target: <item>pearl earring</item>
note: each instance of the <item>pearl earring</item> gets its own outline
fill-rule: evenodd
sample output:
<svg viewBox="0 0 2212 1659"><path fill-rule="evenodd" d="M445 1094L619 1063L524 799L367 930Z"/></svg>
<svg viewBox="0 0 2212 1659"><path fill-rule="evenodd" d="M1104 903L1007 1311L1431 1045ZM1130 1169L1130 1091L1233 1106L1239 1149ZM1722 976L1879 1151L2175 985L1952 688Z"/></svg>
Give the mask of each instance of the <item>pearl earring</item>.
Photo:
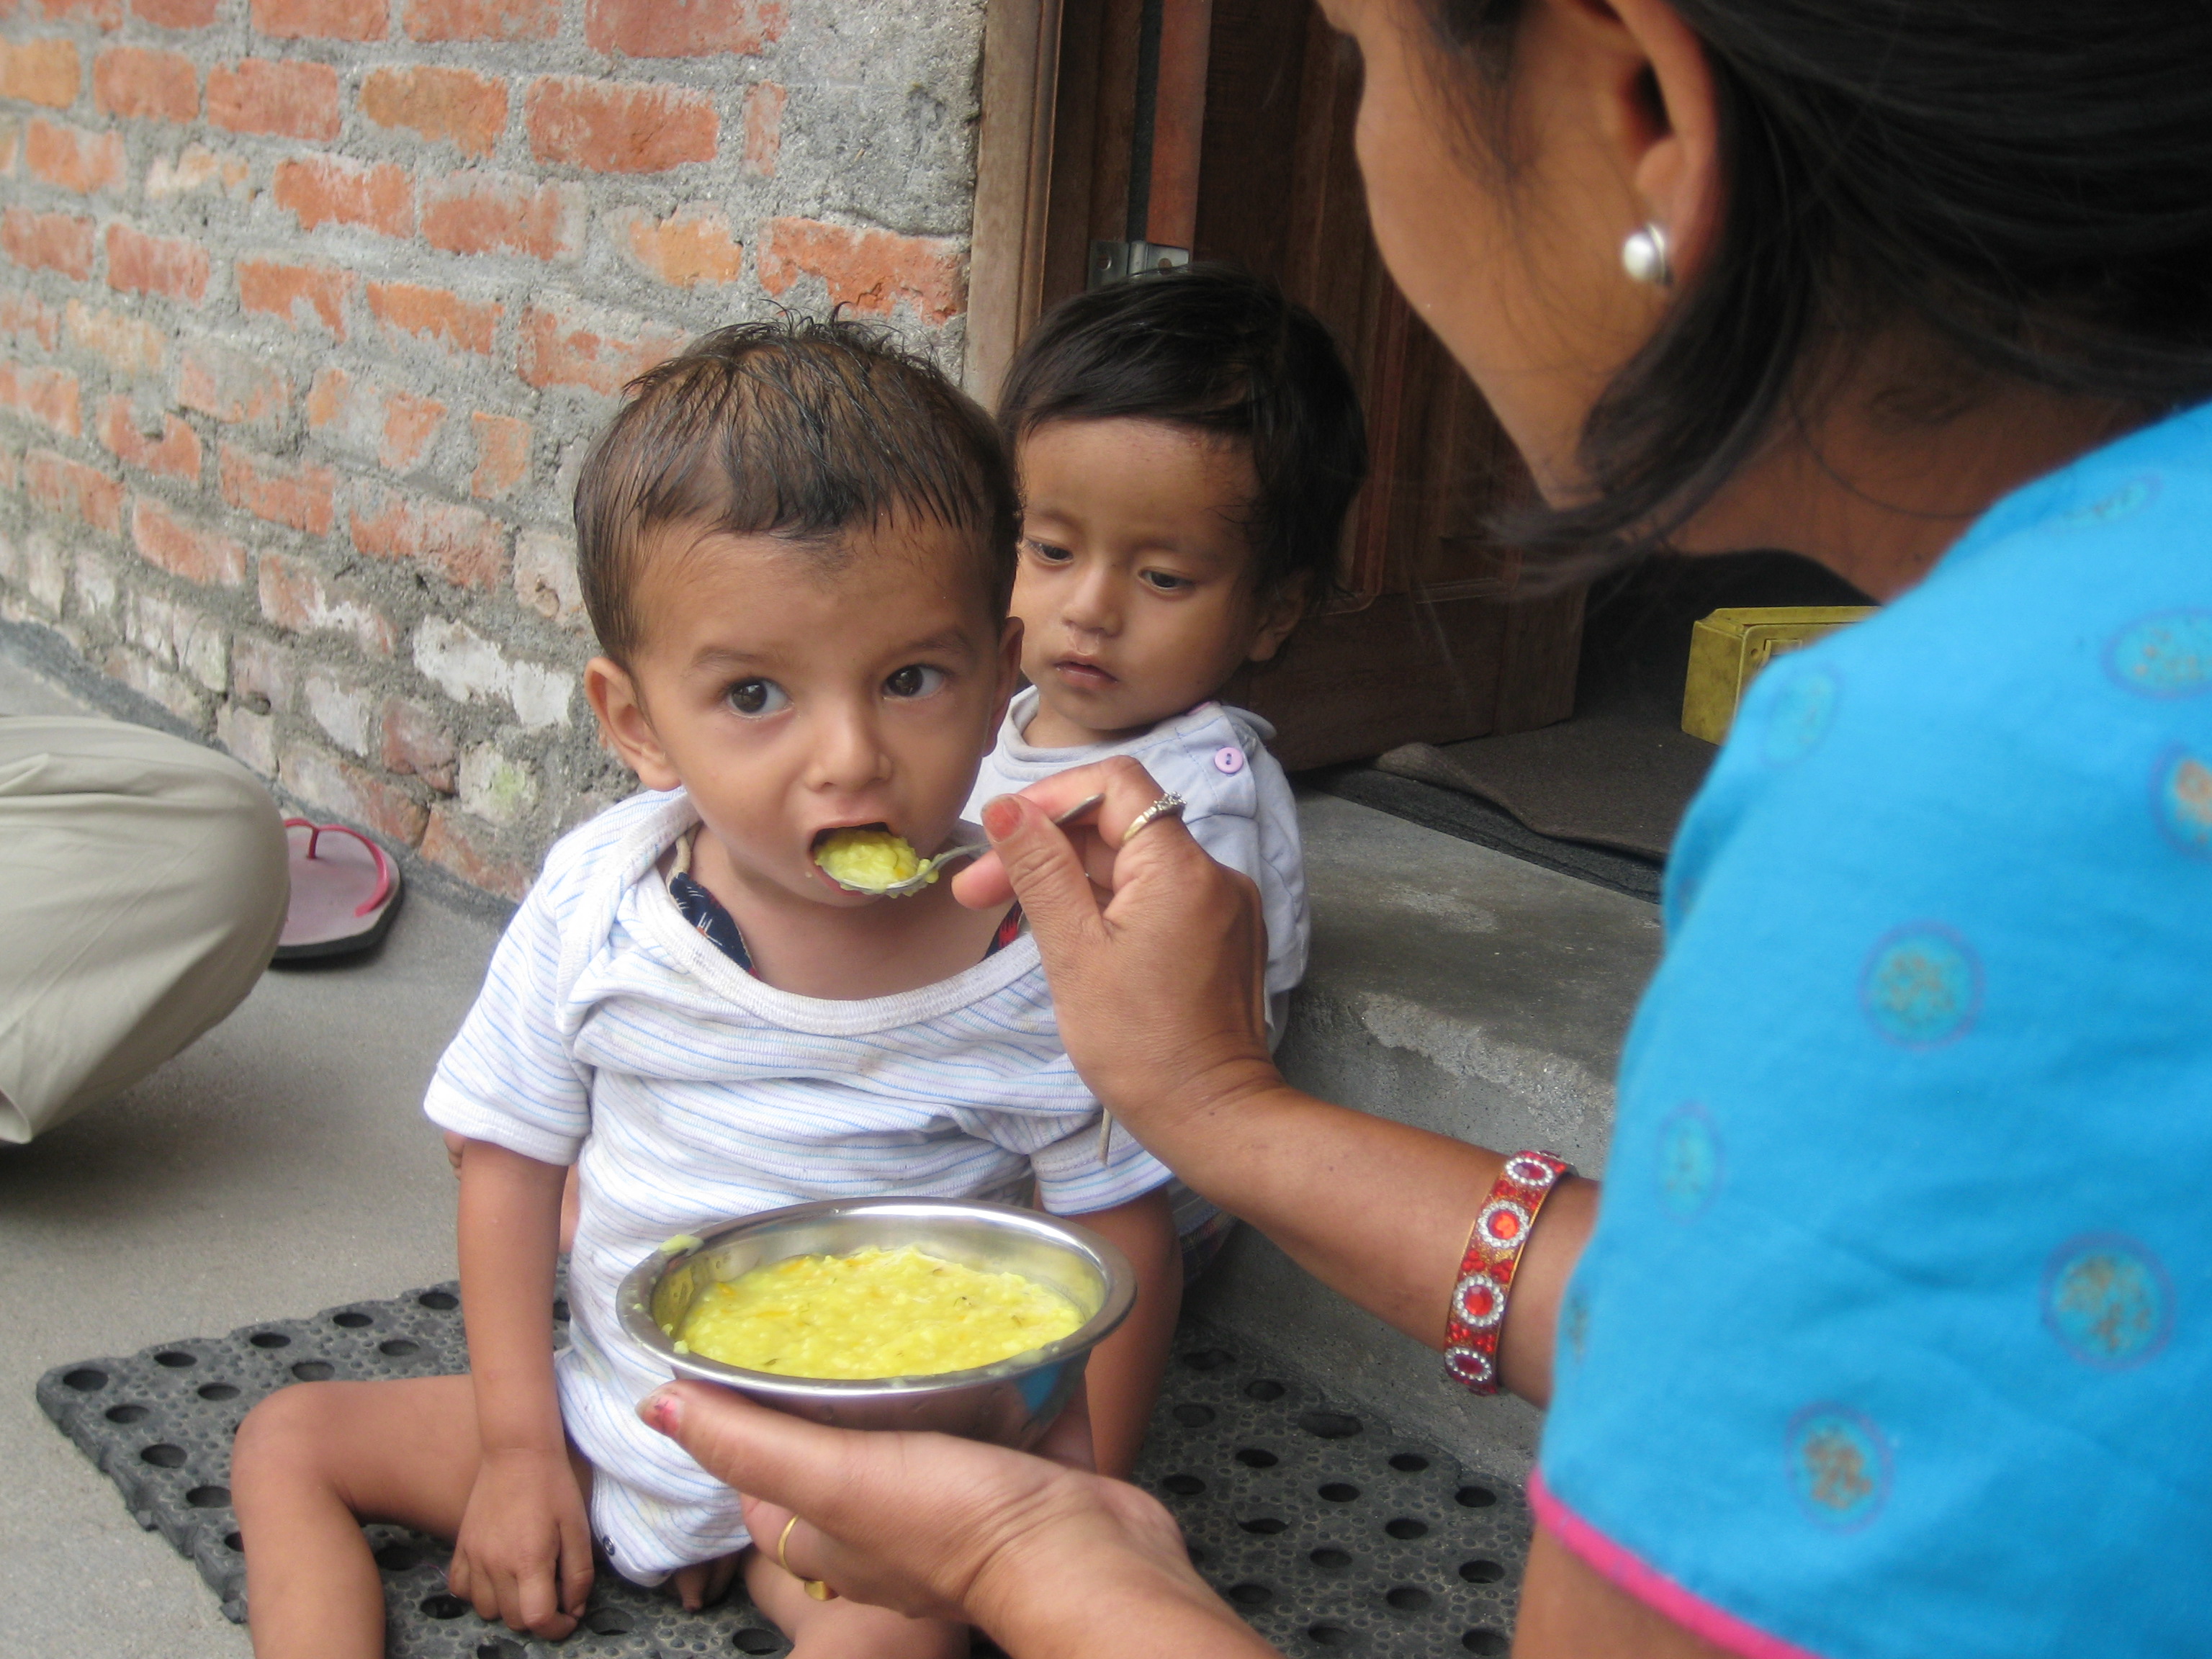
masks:
<svg viewBox="0 0 2212 1659"><path fill-rule="evenodd" d="M1674 279L1669 239L1664 226L1652 220L1630 234L1622 244L1621 259L1624 269L1632 280L1664 289L1672 286Z"/></svg>

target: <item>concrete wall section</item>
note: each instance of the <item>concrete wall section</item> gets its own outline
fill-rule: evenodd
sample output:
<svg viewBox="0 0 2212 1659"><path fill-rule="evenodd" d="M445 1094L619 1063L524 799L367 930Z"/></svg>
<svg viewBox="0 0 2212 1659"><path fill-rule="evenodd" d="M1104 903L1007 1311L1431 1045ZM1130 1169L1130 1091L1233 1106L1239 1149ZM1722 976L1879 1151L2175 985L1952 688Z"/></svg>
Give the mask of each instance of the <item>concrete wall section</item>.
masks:
<svg viewBox="0 0 2212 1659"><path fill-rule="evenodd" d="M1659 953L1660 925L1653 906L1334 797L1308 794L1300 802L1314 921L1313 956L1279 1059L1290 1081L1324 1098L1504 1151L1535 1147L1560 1153L1585 1174L1601 1174L1611 1134L1613 1075L1628 1020ZM1443 1378L1437 1355L1312 1280L1249 1228L1241 1229L1194 1299L1199 1312L1282 1352L1353 1399L1389 1400L1397 1420L1452 1448L1471 1466L1518 1478L1534 1454L1540 1417L1513 1399L1474 1400ZM1484 1194L1468 1194L1469 1224Z"/></svg>
<svg viewBox="0 0 2212 1659"><path fill-rule="evenodd" d="M0 0L0 615L55 626L90 660L317 807L372 829L483 888L517 894L552 836L630 787L599 746L577 686L591 643L578 607L566 501L578 462L625 380L705 328L789 307L886 319L957 370L962 350L981 0L920 8L861 0Z"/></svg>

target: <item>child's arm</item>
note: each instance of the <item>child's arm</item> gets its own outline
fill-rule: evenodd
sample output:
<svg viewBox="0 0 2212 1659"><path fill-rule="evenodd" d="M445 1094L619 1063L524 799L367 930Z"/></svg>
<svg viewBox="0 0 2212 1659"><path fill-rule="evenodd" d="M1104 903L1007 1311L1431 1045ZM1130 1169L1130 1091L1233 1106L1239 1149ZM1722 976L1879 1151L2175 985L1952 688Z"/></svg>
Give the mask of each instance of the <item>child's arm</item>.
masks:
<svg viewBox="0 0 2212 1659"><path fill-rule="evenodd" d="M1100 1234L1124 1251L1135 1268L1139 1288L1135 1306L1121 1327L1094 1352L1085 1372L1097 1467L1100 1474L1127 1480L1146 1437L1180 1310L1182 1285L1182 1258L1168 1190L1164 1186L1125 1205L1068 1218Z"/></svg>
<svg viewBox="0 0 2212 1659"><path fill-rule="evenodd" d="M489 1142L471 1140L462 1159L459 1239L463 1304L478 1420L480 1461L448 1573L452 1589L483 1610L492 1606L512 1626L551 1634L544 1620L580 1618L593 1576L588 1522L562 1425L553 1370L551 1303L565 1168L533 1160Z"/></svg>

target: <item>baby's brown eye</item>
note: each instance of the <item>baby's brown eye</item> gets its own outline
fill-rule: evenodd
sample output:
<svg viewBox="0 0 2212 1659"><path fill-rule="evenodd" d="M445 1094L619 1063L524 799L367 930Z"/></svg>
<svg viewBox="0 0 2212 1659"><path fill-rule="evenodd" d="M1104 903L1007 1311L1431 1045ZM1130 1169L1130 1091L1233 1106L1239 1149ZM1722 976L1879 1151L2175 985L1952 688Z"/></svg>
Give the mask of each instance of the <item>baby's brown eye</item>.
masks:
<svg viewBox="0 0 2212 1659"><path fill-rule="evenodd" d="M757 718L778 712L790 702L787 694L775 683L763 679L751 679L733 684L726 695L728 702L734 712L745 718Z"/></svg>
<svg viewBox="0 0 2212 1659"><path fill-rule="evenodd" d="M1070 562L1073 556L1069 550L1063 547L1031 539L1024 543L1031 555L1040 562L1049 564L1060 564Z"/></svg>
<svg viewBox="0 0 2212 1659"><path fill-rule="evenodd" d="M927 696L942 687L946 677L941 669L922 665L910 665L896 672L885 679L884 688L887 694L896 698L910 699Z"/></svg>

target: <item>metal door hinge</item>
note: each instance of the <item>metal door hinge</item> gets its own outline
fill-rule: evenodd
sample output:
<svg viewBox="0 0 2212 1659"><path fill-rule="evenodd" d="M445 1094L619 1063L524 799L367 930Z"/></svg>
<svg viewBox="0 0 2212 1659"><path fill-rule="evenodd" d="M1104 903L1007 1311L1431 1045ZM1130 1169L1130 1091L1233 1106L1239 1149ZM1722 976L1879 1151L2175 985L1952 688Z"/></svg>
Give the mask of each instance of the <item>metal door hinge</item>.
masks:
<svg viewBox="0 0 2212 1659"><path fill-rule="evenodd" d="M1190 264L1191 250L1141 240L1118 241L1094 240L1091 245L1091 258L1087 287L1095 288L1121 281L1158 275Z"/></svg>

